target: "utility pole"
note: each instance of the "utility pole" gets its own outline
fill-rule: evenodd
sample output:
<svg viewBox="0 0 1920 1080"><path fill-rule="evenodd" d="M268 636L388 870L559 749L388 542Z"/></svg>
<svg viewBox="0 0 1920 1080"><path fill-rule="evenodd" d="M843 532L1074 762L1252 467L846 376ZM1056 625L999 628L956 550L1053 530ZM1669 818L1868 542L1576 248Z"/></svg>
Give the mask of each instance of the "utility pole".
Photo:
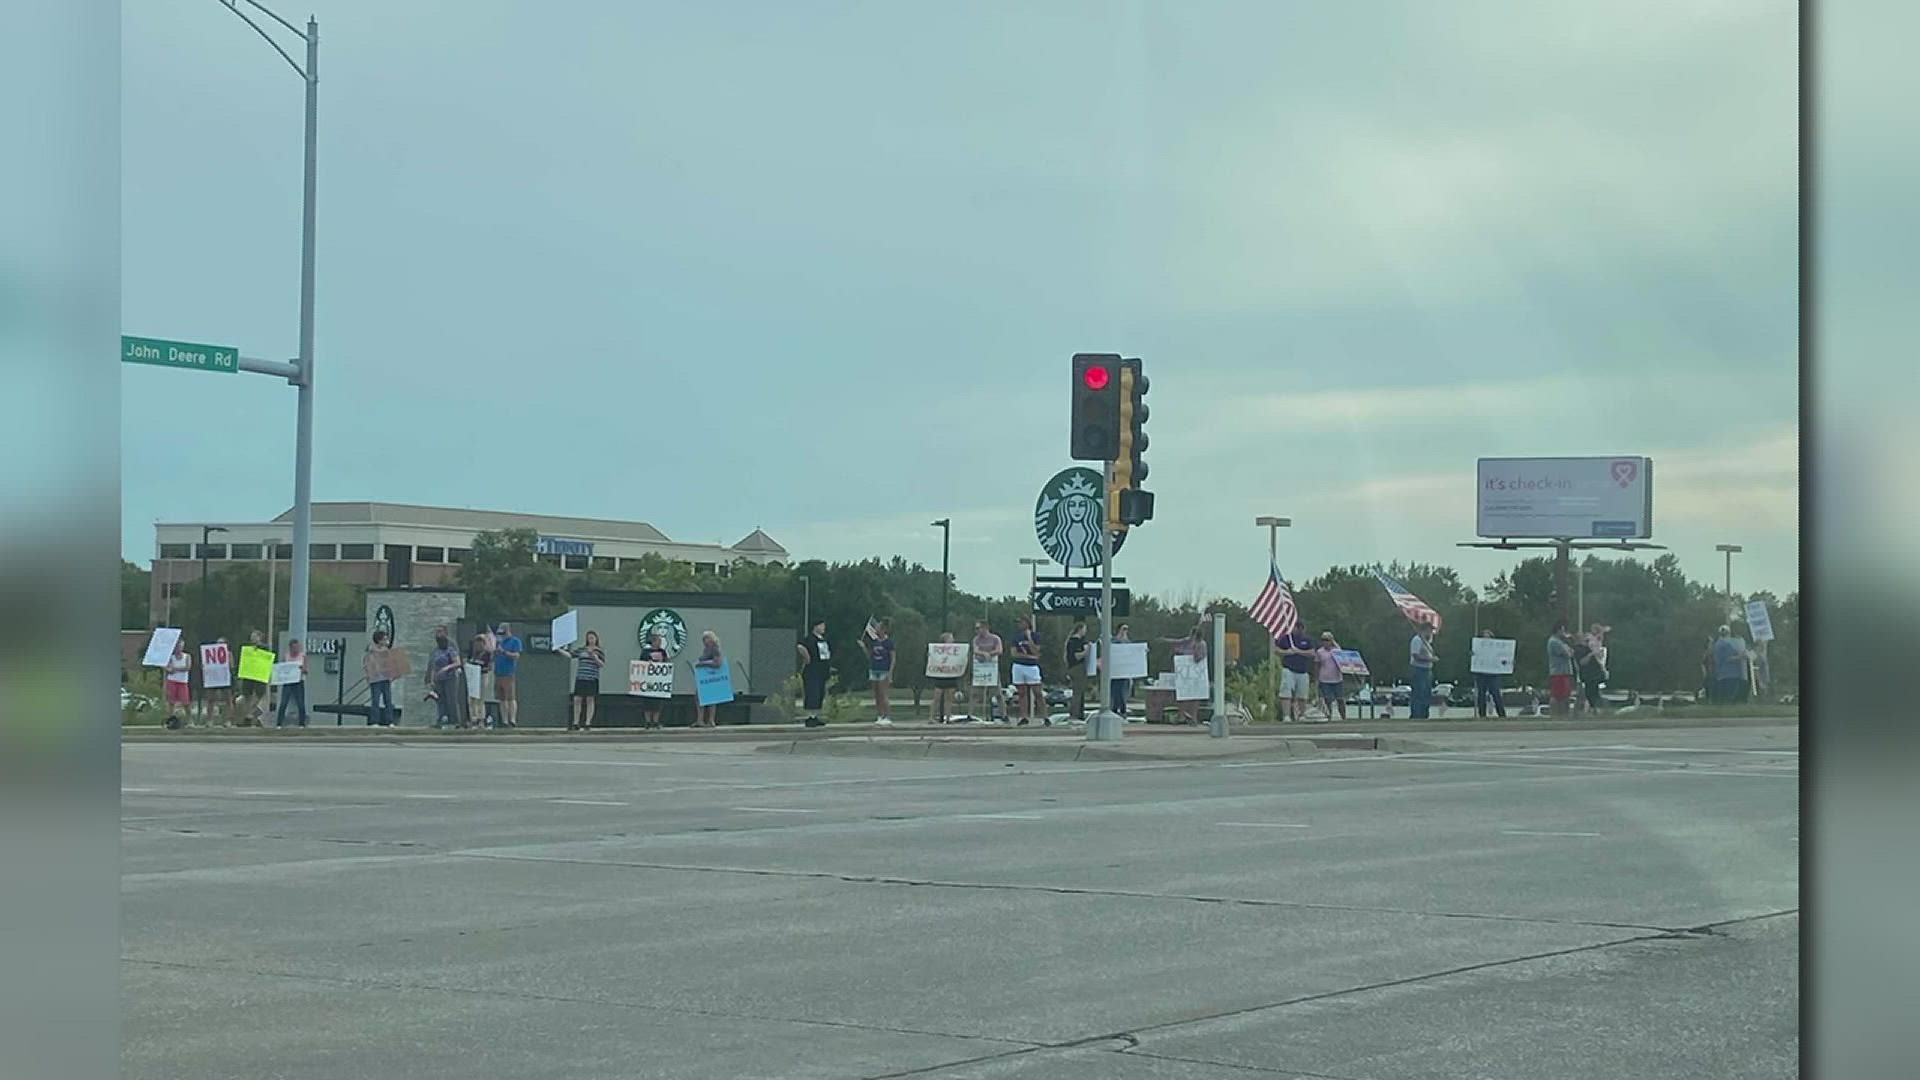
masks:
<svg viewBox="0 0 1920 1080"><path fill-rule="evenodd" d="M1584 630L1587 625L1584 613L1584 579L1587 572L1587 567L1584 561L1572 567L1577 575L1576 595L1577 615L1575 626L1576 631Z"/></svg>
<svg viewBox="0 0 1920 1080"><path fill-rule="evenodd" d="M1100 612L1100 650L1098 660L1102 677L1099 682L1100 706L1088 724L1087 737L1089 741L1119 741L1123 736L1124 718L1112 711L1113 655L1112 575L1113 533L1103 513L1099 520L1102 543L1102 586ZM1106 506L1113 481L1114 469L1113 462L1105 462L1102 507Z"/></svg>
<svg viewBox="0 0 1920 1080"><path fill-rule="evenodd" d="M801 629L803 634L811 633L812 625L810 617L810 575L798 575L803 584L803 625Z"/></svg>
<svg viewBox="0 0 1920 1080"><path fill-rule="evenodd" d="M1734 595L1731 586L1731 562L1733 554L1743 552L1742 544L1717 544L1715 550L1724 554L1725 560L1724 592L1730 604Z"/></svg>
<svg viewBox="0 0 1920 1080"><path fill-rule="evenodd" d="M210 604L208 552L210 535L217 532L224 533L228 531L225 527L202 525L203 536L199 548L200 574L199 578L200 610L197 614L203 624L207 622L208 609ZM200 634L205 635L209 629L205 624L198 628Z"/></svg>
<svg viewBox="0 0 1920 1080"><path fill-rule="evenodd" d="M943 532L942 561L942 579L940 617L940 629L944 632L950 630L948 622L948 596L950 577L949 563L951 522L950 518L944 518L930 523L941 528Z"/></svg>
<svg viewBox="0 0 1920 1080"><path fill-rule="evenodd" d="M265 629L267 648L277 652L278 644L274 622L276 606L277 571L279 541L275 539L268 542L268 553L270 569L269 588L269 604Z"/></svg>

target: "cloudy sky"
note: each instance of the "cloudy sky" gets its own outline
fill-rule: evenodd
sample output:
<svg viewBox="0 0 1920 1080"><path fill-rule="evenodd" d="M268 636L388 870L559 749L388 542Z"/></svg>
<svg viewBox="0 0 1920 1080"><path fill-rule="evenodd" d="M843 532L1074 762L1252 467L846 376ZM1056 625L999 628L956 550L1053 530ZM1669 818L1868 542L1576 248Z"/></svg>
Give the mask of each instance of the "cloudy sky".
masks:
<svg viewBox="0 0 1920 1080"><path fill-rule="evenodd" d="M1455 548L1473 535L1476 457L1645 453L1656 460L1656 535L1698 576L1719 579L1715 542L1744 543L1736 588L1797 588L1796 8L1781 0L1655 0L1578 5L1501 2L686 3L310 0L323 26L315 495L648 520L676 539L731 542L760 525L801 557L895 555L939 564L938 516L954 518L954 569L964 587L1006 593L1024 585L1037 487L1066 462L1067 358L1075 351L1121 351L1148 364L1156 520L1130 540L1118 568L1146 592L1254 594L1266 574L1261 514L1289 515L1281 569L1306 578L1337 562L1445 561L1482 586L1514 556ZM297 346L301 86L290 70L215 0L143 0L124 11L124 321L127 332L231 344L252 355L290 357ZM290 505L294 394L266 377L124 370L124 550L150 558L153 522L266 518Z"/></svg>

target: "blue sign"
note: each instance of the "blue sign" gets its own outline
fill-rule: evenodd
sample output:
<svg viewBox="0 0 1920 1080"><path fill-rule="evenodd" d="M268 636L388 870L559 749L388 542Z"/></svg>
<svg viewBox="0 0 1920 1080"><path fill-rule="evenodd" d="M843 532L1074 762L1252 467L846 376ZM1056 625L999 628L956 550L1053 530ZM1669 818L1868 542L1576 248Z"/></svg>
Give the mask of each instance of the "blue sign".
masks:
<svg viewBox="0 0 1920 1080"><path fill-rule="evenodd" d="M583 556L592 556L594 546L592 542L541 536L536 539L536 553L540 555Z"/></svg>
<svg viewBox="0 0 1920 1080"><path fill-rule="evenodd" d="M729 669L724 661L721 667L694 666L698 705L702 707L730 703L735 697Z"/></svg>
<svg viewBox="0 0 1920 1080"><path fill-rule="evenodd" d="M1592 536L1597 537L1622 537L1631 538L1638 535L1638 526L1636 522L1628 520L1597 520L1592 522Z"/></svg>

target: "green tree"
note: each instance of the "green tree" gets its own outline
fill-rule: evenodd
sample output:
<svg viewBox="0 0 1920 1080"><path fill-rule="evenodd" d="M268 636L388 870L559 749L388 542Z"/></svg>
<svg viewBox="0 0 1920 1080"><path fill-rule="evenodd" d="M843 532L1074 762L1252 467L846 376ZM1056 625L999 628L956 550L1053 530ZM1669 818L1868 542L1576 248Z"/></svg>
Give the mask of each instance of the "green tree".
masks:
<svg viewBox="0 0 1920 1080"><path fill-rule="evenodd" d="M207 643L221 636L234 643L245 642L253 629L267 630L269 572L254 564L229 565L210 574L207 579L185 583L174 603L174 620L189 643ZM351 618L365 616L364 588L326 576L316 575L309 580L309 618ZM283 574L275 586L274 621L283 628L288 615L287 583Z"/></svg>
<svg viewBox="0 0 1920 1080"><path fill-rule="evenodd" d="M460 566L455 582L467 592L466 608L470 617L492 622L505 617L549 618L566 610L559 600L566 588L566 574L560 568L539 560L536 555L537 533L530 528L482 532L476 536L468 559Z"/></svg>
<svg viewBox="0 0 1920 1080"><path fill-rule="evenodd" d="M121 570L121 617L122 629L146 629L150 627L150 610L151 570L123 560Z"/></svg>

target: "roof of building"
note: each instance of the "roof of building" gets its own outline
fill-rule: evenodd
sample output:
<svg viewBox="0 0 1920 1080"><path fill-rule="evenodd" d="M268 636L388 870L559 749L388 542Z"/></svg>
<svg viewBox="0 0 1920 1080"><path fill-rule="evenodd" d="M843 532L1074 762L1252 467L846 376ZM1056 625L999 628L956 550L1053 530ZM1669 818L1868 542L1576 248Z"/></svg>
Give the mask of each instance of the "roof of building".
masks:
<svg viewBox="0 0 1920 1080"><path fill-rule="evenodd" d="M312 503L312 520L318 523L370 523L451 528L470 528L487 531L515 528L532 528L548 535L570 534L667 543L674 541L648 523L379 502L317 502ZM273 519L277 522L292 522L293 513L290 509Z"/></svg>
<svg viewBox="0 0 1920 1080"><path fill-rule="evenodd" d="M749 535L732 546L732 550L748 553L763 553L784 555L788 554L787 550L769 536L761 529L756 527Z"/></svg>

